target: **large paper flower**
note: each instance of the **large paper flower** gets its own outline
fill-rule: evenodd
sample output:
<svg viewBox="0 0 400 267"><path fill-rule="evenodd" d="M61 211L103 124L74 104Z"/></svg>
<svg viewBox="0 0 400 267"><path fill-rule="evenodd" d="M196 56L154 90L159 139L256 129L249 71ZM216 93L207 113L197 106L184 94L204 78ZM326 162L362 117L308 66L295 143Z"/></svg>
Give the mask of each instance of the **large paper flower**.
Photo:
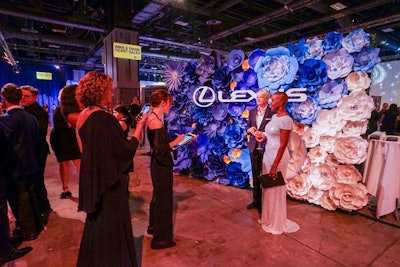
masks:
<svg viewBox="0 0 400 267"><path fill-rule="evenodd" d="M300 64L303 64L305 59L305 55L308 49L308 48L306 45L306 41L303 37L297 44L288 44L288 48L290 52L290 55L295 57Z"/></svg>
<svg viewBox="0 0 400 267"><path fill-rule="evenodd" d="M333 153L335 144L336 137L332 136L327 136L325 135L320 137L320 143L319 141L320 148L328 153ZM325 161L326 159L328 157L325 157Z"/></svg>
<svg viewBox="0 0 400 267"><path fill-rule="evenodd" d="M328 82L321 86L319 92L318 90L316 98L319 105L323 108L332 108L336 107L338 102L343 96L348 94L347 87L343 79L339 78L338 79L332 80Z"/></svg>
<svg viewBox="0 0 400 267"><path fill-rule="evenodd" d="M244 140L245 140L246 130L240 127L239 126L238 124L234 123L229 125L228 125L226 129L224 134L225 142L228 146L230 148L238 148L242 147Z"/></svg>
<svg viewBox="0 0 400 267"><path fill-rule="evenodd" d="M339 102L337 106L337 116L345 120L356 121L362 121L366 120L370 118L371 112L375 107L373 99L369 96L363 91L359 91L355 92L351 92L347 97L343 97Z"/></svg>
<svg viewBox="0 0 400 267"><path fill-rule="evenodd" d="M164 75L164 79L168 90L177 90L181 83L183 75L183 72L184 68L180 62L172 61L168 62L167 63Z"/></svg>
<svg viewBox="0 0 400 267"><path fill-rule="evenodd" d="M365 33L363 29L357 29L347 35L342 41L342 45L344 49L346 49L349 53L360 52L363 47L369 45L370 39L367 33Z"/></svg>
<svg viewBox="0 0 400 267"><path fill-rule="evenodd" d="M312 164L316 164L317 165L321 163L324 163L325 161L326 155L327 157L327 152L322 149L318 146L315 147L310 149L309 153L308 154L309 159Z"/></svg>
<svg viewBox="0 0 400 267"><path fill-rule="evenodd" d="M322 45L322 40L321 40L316 37L315 37L312 39L307 40L307 44L306 45L308 48L306 53L305 56L306 59L311 59L320 60L322 57L324 53L324 51Z"/></svg>
<svg viewBox="0 0 400 267"><path fill-rule="evenodd" d="M265 50L263 49L255 49L249 54L248 59L248 63L250 67L254 69L259 59L263 58L265 54Z"/></svg>
<svg viewBox="0 0 400 267"><path fill-rule="evenodd" d="M287 109L289 113L290 113L294 121L299 122L305 124L310 124L314 123L318 114L321 109L321 107L316 103L315 99L309 96L308 96L306 101L299 103L292 102L287 105Z"/></svg>
<svg viewBox="0 0 400 267"><path fill-rule="evenodd" d="M311 185L308 180L307 175L306 173L302 173L287 181L286 185L287 189L287 193L292 197L296 199L303 200L307 199L308 192L311 186Z"/></svg>
<svg viewBox="0 0 400 267"><path fill-rule="evenodd" d="M299 67L298 63L296 59L290 56L290 52L287 48L280 46L280 47L269 49L266 52L263 58L259 60L254 69L257 73L258 79L258 84L260 88L267 88L270 90L276 90L283 86L286 86L292 83L296 75L297 71Z"/></svg>
<svg viewBox="0 0 400 267"><path fill-rule="evenodd" d="M307 148L311 148L316 146L319 144L320 136L316 130L315 131L314 127L310 127L305 131L303 135L303 139Z"/></svg>
<svg viewBox="0 0 400 267"><path fill-rule="evenodd" d="M338 137L335 143L334 154L338 161L343 164L359 164L365 161L366 157L366 153L368 144L367 140L363 139L360 137Z"/></svg>
<svg viewBox="0 0 400 267"><path fill-rule="evenodd" d="M209 162L205 170L204 178L205 178L208 180L212 180L217 177L225 176L225 165L221 157L219 156L214 155L210 155L209 158Z"/></svg>
<svg viewBox="0 0 400 267"><path fill-rule="evenodd" d="M319 204L324 208L331 211L336 210L337 206L332 199L331 199L329 195L329 191L324 191L320 198Z"/></svg>
<svg viewBox="0 0 400 267"><path fill-rule="evenodd" d="M225 142L224 138L220 135L218 135L210 140L210 148L215 155L221 156L227 153L229 149L226 145Z"/></svg>
<svg viewBox="0 0 400 267"><path fill-rule="evenodd" d="M362 180L362 176L360 172L353 166L355 165L338 165L336 170L337 178L337 182L345 184L356 184L360 181Z"/></svg>
<svg viewBox="0 0 400 267"><path fill-rule="evenodd" d="M298 87L305 87L309 85L319 85L326 82L328 78L327 75L327 67L325 62L320 60L310 59L308 59L303 62L305 63L300 66L300 67L298 71Z"/></svg>
<svg viewBox="0 0 400 267"><path fill-rule="evenodd" d="M226 176L228 180L229 180L231 185L236 186L234 187L244 188L248 186L248 179L249 177L247 172L243 172L241 168L241 164L237 162L231 162L227 167L226 172Z"/></svg>
<svg viewBox="0 0 400 267"><path fill-rule="evenodd" d="M321 136L325 135L332 136L336 136L337 132L341 130L347 122L341 118L337 116L337 109L327 110L325 109L320 111L316 120L316 123L311 127L313 127L315 132L319 135Z"/></svg>
<svg viewBox="0 0 400 267"><path fill-rule="evenodd" d="M348 211L356 210L360 209L365 206L368 202L368 193L366 188L363 184L359 183L350 185L341 183L336 183L329 192L330 197L337 206L342 209Z"/></svg>
<svg viewBox="0 0 400 267"><path fill-rule="evenodd" d="M241 50L232 50L229 54L226 61L230 69L233 70L241 66L245 57L245 55L243 51Z"/></svg>
<svg viewBox="0 0 400 267"><path fill-rule="evenodd" d="M334 52L328 54L323 57L323 61L327 64L328 68L328 77L332 80L334 80L338 78L342 78L348 75L351 71L353 66L354 58L343 48L340 49Z"/></svg>
<svg viewBox="0 0 400 267"><path fill-rule="evenodd" d="M345 79L347 86L348 90L351 91L362 91L368 88L369 88L370 84L371 84L371 80L366 72L351 72Z"/></svg>
<svg viewBox="0 0 400 267"><path fill-rule="evenodd" d="M343 34L338 32L332 32L328 33L322 43L322 46L326 54L329 53L336 51L341 48L341 42L343 38Z"/></svg>
<svg viewBox="0 0 400 267"><path fill-rule="evenodd" d="M365 134L367 130L368 122L367 120L363 121L347 121L346 125L343 127L341 136L359 136Z"/></svg>
<svg viewBox="0 0 400 267"><path fill-rule="evenodd" d="M323 163L318 165L315 165L310 169L309 174L309 180L314 187L320 190L326 190L330 189L332 185L336 180L336 175L333 167L327 164Z"/></svg>
<svg viewBox="0 0 400 267"><path fill-rule="evenodd" d="M212 83L214 87L212 88L218 89L225 88L229 86L232 80L231 73L230 75L230 70L228 66L222 66L216 70L213 76Z"/></svg>
<svg viewBox="0 0 400 267"><path fill-rule="evenodd" d="M367 47L363 47L360 52L354 53L353 55L355 59L354 64L354 70L357 71L362 71L370 73L373 72L374 66L380 62L379 53L380 49L369 46Z"/></svg>
<svg viewBox="0 0 400 267"><path fill-rule="evenodd" d="M313 186L312 185L308 193L307 197L307 201L314 204L319 205L320 205L321 196L323 195L324 191L317 188Z"/></svg>

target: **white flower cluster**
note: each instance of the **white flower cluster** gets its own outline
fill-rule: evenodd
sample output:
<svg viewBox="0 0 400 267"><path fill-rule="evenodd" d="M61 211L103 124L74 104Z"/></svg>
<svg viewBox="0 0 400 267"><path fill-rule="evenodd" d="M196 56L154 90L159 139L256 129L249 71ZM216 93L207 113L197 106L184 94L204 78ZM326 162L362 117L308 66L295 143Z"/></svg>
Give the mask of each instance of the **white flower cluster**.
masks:
<svg viewBox="0 0 400 267"><path fill-rule="evenodd" d="M359 136L367 131L367 122L374 107L373 99L362 90L354 89L348 96L341 99L336 108L330 110L324 109L319 112L316 122L310 127L295 127L296 133L302 136L303 141L308 150L305 163L302 167L302 172L287 182L288 195L296 199L305 200L329 210L334 210L338 208L349 211L360 209L367 204L368 200L366 187L361 183L362 175L353 165L365 162L368 142ZM355 82L353 88L362 88L369 82L364 82Z"/></svg>

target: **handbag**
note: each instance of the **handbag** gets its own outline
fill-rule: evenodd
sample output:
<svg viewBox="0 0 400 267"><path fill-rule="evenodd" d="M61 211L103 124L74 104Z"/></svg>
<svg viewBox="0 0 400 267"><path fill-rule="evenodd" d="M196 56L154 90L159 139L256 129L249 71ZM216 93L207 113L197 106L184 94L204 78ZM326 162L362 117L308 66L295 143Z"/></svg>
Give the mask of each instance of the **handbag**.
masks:
<svg viewBox="0 0 400 267"><path fill-rule="evenodd" d="M269 174L264 174L259 176L259 179L263 188L269 188L277 186L285 185L285 181L280 171L278 171L275 179L272 179Z"/></svg>

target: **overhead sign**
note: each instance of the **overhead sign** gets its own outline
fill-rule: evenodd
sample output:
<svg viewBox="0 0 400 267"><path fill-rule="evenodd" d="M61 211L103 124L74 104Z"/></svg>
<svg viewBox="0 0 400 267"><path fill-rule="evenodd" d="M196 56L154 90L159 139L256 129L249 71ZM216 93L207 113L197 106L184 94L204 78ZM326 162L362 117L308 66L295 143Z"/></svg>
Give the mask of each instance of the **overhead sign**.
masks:
<svg viewBox="0 0 400 267"><path fill-rule="evenodd" d="M48 72L36 72L36 78L39 80L52 80L52 73Z"/></svg>
<svg viewBox="0 0 400 267"><path fill-rule="evenodd" d="M113 42L113 54L115 58L120 58L136 60L141 60L142 56L141 55L141 46L127 44L121 43Z"/></svg>

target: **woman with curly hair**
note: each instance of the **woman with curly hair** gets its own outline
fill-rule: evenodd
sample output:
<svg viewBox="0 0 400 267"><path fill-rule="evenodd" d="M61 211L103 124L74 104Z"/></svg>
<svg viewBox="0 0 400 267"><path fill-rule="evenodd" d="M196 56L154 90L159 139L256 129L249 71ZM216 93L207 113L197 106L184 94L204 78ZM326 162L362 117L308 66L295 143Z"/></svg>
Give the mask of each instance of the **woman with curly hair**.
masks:
<svg viewBox="0 0 400 267"><path fill-rule="evenodd" d="M103 73L90 71L80 80L76 94L76 99L86 107L80 114L77 123L78 143L82 151L79 190L79 201L78 210L87 213L84 229L79 251L77 266L137 266L129 206L128 183L128 178L126 174L139 143L138 142L139 137L147 118L145 117L139 122L131 140L127 140L117 120L103 108L111 104L114 86L111 78Z"/></svg>

